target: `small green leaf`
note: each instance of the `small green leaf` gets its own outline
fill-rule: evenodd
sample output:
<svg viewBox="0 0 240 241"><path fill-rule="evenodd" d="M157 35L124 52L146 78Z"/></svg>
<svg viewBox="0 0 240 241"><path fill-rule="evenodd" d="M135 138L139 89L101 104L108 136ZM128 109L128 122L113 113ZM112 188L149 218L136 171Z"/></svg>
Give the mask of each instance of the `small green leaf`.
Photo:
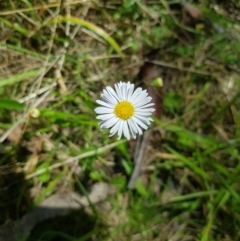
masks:
<svg viewBox="0 0 240 241"><path fill-rule="evenodd" d="M17 75L12 76L6 79L0 79L0 88L6 86L6 85L10 85L18 82L29 78L32 77L36 76L39 72L39 70L34 70L27 72Z"/></svg>
<svg viewBox="0 0 240 241"><path fill-rule="evenodd" d="M132 168L129 164L124 158L122 161L123 168L124 166L125 172L128 174L126 175L130 175L132 172Z"/></svg>
<svg viewBox="0 0 240 241"><path fill-rule="evenodd" d="M156 78L152 81L152 82L150 86L157 87L162 87L163 85L163 79L160 77Z"/></svg>
<svg viewBox="0 0 240 241"><path fill-rule="evenodd" d="M138 179L136 183L136 189L138 193L144 197L146 197L146 199L149 195L148 191L147 190L144 186L139 179Z"/></svg>
<svg viewBox="0 0 240 241"><path fill-rule="evenodd" d="M45 183L49 181L51 177L50 172L51 171L47 170L45 172L40 175L39 176L38 178L40 182L41 182ZM44 163L43 163L36 169L39 170L48 168L50 164L46 162Z"/></svg>
<svg viewBox="0 0 240 241"><path fill-rule="evenodd" d="M24 110L24 105L14 100L8 99L4 99L0 98L0 109L3 108L1 109L13 110L17 110L21 111Z"/></svg>
<svg viewBox="0 0 240 241"><path fill-rule="evenodd" d="M36 205L46 198L46 196L52 193L53 193L54 190L57 185L60 181L63 175L64 175L64 171L63 171L57 176L56 176L54 180L52 180L49 184L48 182L48 186L44 189L43 190L38 196L34 202L35 204ZM49 175L50 177L50 173L48 173ZM48 180L50 179L49 177Z"/></svg>
<svg viewBox="0 0 240 241"><path fill-rule="evenodd" d="M51 176L50 177L50 172L46 171L48 172L44 172L43 174L39 175L38 179L40 180L38 181L45 183L49 181Z"/></svg>
<svg viewBox="0 0 240 241"><path fill-rule="evenodd" d="M95 181L102 181L103 177L104 173L103 175L103 171L102 173L101 170L95 170L91 172L90 173L90 178Z"/></svg>
<svg viewBox="0 0 240 241"><path fill-rule="evenodd" d="M111 184L115 185L120 190L124 190L124 189L126 186L126 177L124 176L117 176L119 177L115 177L111 180Z"/></svg>

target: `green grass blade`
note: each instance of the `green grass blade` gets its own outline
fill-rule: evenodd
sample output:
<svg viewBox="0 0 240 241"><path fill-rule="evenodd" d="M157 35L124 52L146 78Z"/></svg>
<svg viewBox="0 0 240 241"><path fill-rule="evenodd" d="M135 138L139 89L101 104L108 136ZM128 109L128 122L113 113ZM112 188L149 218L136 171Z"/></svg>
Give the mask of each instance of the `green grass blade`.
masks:
<svg viewBox="0 0 240 241"><path fill-rule="evenodd" d="M177 156L176 157L180 160L194 172L203 178L203 179L210 180L210 178L208 174L203 170L196 165L193 160L190 160L182 155L176 151L169 147L166 148L173 154Z"/></svg>
<svg viewBox="0 0 240 241"><path fill-rule="evenodd" d="M24 110L24 105L14 100L8 99L6 99L0 98L0 110L1 108L3 109L12 110L16 110L20 111Z"/></svg>
<svg viewBox="0 0 240 241"><path fill-rule="evenodd" d="M54 189L61 179L63 175L65 172L66 171L62 171L55 179L50 182L49 182L48 186L44 189L43 190L34 202L35 205L39 204L40 202L46 198L46 196L53 192Z"/></svg>
<svg viewBox="0 0 240 241"><path fill-rule="evenodd" d="M29 71L21 74L15 75L12 76L7 78L8 79L0 79L0 88L8 85L11 85L15 83L19 82L28 78L35 76L39 73L39 70L31 70L33 71Z"/></svg>
<svg viewBox="0 0 240 241"><path fill-rule="evenodd" d="M0 42L0 47L7 48L7 49L11 49L20 53L26 54L32 56L39 58L43 60L45 59L45 56L37 52L35 52L33 51L22 47L9 44L1 44Z"/></svg>
<svg viewBox="0 0 240 241"><path fill-rule="evenodd" d="M29 31L26 29L22 27L18 24L14 23L16 24L13 24L7 20L3 18L0 17L0 22L13 29L19 32L20 33L25 34L23 35L28 35Z"/></svg>

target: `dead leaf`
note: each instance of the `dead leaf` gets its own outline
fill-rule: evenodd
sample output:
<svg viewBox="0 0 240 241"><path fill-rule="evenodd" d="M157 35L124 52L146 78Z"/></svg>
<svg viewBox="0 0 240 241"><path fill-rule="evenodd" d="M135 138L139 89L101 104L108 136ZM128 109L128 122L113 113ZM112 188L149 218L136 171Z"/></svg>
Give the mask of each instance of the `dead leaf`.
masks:
<svg viewBox="0 0 240 241"><path fill-rule="evenodd" d="M18 144L22 136L22 130L21 125L18 125L17 127L13 129L13 130L9 135L7 139L12 143L15 145Z"/></svg>
<svg viewBox="0 0 240 241"><path fill-rule="evenodd" d="M200 20L202 17L202 11L196 7L186 1L182 1L182 5L186 12L195 20Z"/></svg>
<svg viewBox="0 0 240 241"><path fill-rule="evenodd" d="M34 154L40 153L42 150L43 144L43 140L42 136L34 136L36 137L32 137L30 140L30 141L24 143L24 145L27 149L30 152Z"/></svg>
<svg viewBox="0 0 240 241"><path fill-rule="evenodd" d="M30 173L34 171L38 163L39 159L39 155L35 153L31 155L26 163L24 168L25 172L26 173Z"/></svg>
<svg viewBox="0 0 240 241"><path fill-rule="evenodd" d="M64 93L67 92L67 88L63 77L60 70L58 69L56 69L55 72L55 76L58 82L58 84L60 88L60 93Z"/></svg>

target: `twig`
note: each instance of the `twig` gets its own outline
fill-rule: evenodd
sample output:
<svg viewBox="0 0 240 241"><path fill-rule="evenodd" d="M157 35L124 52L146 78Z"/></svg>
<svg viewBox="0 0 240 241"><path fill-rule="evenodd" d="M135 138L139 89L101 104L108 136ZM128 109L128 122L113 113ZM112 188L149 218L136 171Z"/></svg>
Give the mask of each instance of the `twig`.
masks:
<svg viewBox="0 0 240 241"><path fill-rule="evenodd" d="M171 63L168 63L163 61L153 60L151 61L147 60L147 62L158 65L171 68L176 69L183 71L195 73L199 74L204 75L210 76L211 74L211 73L199 70L193 69L191 69L179 67L178 66Z"/></svg>
<svg viewBox="0 0 240 241"><path fill-rule="evenodd" d="M56 82L52 83L51 85L43 87L44 88L39 89L39 91L35 93L31 93L27 96L24 97L17 101L20 103L23 103L28 101L33 98L34 98L39 95L40 95L56 86L57 85Z"/></svg>
<svg viewBox="0 0 240 241"><path fill-rule="evenodd" d="M128 189L134 189L136 185L136 181L139 175L142 165L145 152L147 149L147 147L149 139L150 133L151 131L149 130L147 131L145 131L143 135L142 143L141 143L139 151L137 156L137 159L135 160L134 161L135 164L134 169L129 182L128 185Z"/></svg>

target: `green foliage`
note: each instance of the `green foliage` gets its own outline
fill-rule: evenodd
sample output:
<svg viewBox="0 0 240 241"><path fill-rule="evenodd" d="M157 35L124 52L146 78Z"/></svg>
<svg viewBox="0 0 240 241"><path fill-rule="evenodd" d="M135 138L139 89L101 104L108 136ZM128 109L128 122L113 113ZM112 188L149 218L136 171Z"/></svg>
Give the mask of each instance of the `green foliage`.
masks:
<svg viewBox="0 0 240 241"><path fill-rule="evenodd" d="M165 95L164 100L164 106L166 110L171 112L172 113L179 112L177 111L181 110L181 106L183 101L183 98L179 95L176 93L172 91L170 91Z"/></svg>
<svg viewBox="0 0 240 241"><path fill-rule="evenodd" d="M26 79L27 78L29 78L37 75L38 71L34 70L24 73L19 74L14 76L10 76L9 78L5 79L0 79L0 88L10 85L11 85L20 81L22 81Z"/></svg>
<svg viewBox="0 0 240 241"><path fill-rule="evenodd" d="M0 109L14 110L18 110L19 111L24 110L24 105L14 100L8 99L4 99L0 98Z"/></svg>
<svg viewBox="0 0 240 241"><path fill-rule="evenodd" d="M38 176L39 181L43 183L46 183L50 180L51 176L50 171L45 171L44 173ZM39 166L37 170L46 169L50 166L50 163L49 162L45 162L43 163Z"/></svg>
<svg viewBox="0 0 240 241"><path fill-rule="evenodd" d="M149 193L142 183L138 180L136 183L136 191L142 196L146 198L149 196Z"/></svg>
<svg viewBox="0 0 240 241"><path fill-rule="evenodd" d="M7 218L15 220L27 213L32 206L37 205L51 194L68 190L81 194L89 208L74 211L68 216L50 220L37 225L28 240L166 240L175 239L179 240L220 241L224 240L235 241L240 240L240 206L239 183L240 179L239 148L240 137L239 64L240 60L239 23L228 11L229 1L203 1L195 6L204 16L200 19L192 19L179 1L93 1L90 6L83 2L76 4L69 1L62 1L61 6L46 2L43 7L41 1L1 1L0 86L0 133L2 137L0 145L0 199L1 225ZM103 87L120 81L133 80L145 60L156 64L159 74L151 84L156 88L163 87L163 118L155 121L155 131L161 131L160 143L152 135L148 145L149 154L145 159L135 190L128 190L127 185L135 166L133 159L136 142L115 141L116 137L108 138L108 130L100 132L94 109ZM113 193L99 203L93 203L89 195L92 184L106 182L112 185ZM31 116L31 110L36 107L40 112L40 116ZM235 13L239 4L232 0ZM33 154L36 158L36 163L29 163ZM31 171L26 171L28 165L32 166Z"/></svg>

